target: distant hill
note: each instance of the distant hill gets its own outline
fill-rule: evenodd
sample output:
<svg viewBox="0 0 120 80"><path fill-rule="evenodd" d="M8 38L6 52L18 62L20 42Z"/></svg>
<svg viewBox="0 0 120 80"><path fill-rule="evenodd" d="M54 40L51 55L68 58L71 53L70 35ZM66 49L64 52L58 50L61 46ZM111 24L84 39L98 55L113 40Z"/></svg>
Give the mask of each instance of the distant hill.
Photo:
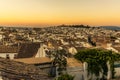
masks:
<svg viewBox="0 0 120 80"><path fill-rule="evenodd" d="M104 28L110 30L120 30L120 27L118 26L101 26L99 27Z"/></svg>
<svg viewBox="0 0 120 80"><path fill-rule="evenodd" d="M83 24L79 25L66 25L62 24L64 25L60 25L56 27L67 27L80 28L90 28L90 26L88 25L81 25Z"/></svg>

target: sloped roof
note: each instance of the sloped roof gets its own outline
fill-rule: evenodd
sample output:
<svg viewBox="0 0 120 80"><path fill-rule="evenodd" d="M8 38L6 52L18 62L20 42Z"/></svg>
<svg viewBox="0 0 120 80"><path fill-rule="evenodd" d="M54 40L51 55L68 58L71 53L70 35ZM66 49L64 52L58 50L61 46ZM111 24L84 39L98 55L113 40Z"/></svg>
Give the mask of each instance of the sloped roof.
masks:
<svg viewBox="0 0 120 80"><path fill-rule="evenodd" d="M81 63L81 62L74 58L67 58L67 66L70 67L79 67L84 65Z"/></svg>
<svg viewBox="0 0 120 80"><path fill-rule="evenodd" d="M0 46L0 53L17 53L19 49L18 47L10 46Z"/></svg>
<svg viewBox="0 0 120 80"><path fill-rule="evenodd" d="M34 57L37 53L37 52L40 47L40 43L22 43L20 48L18 54L17 58L27 58Z"/></svg>
<svg viewBox="0 0 120 80"><path fill-rule="evenodd" d="M32 64L38 64L47 63L51 63L51 59L47 57L42 57L40 58L26 58L18 59L14 59L14 61L23 62L23 63Z"/></svg>
<svg viewBox="0 0 120 80"><path fill-rule="evenodd" d="M23 80L21 79L26 80L50 80L50 79L47 74L42 71L38 68L32 65L30 65L18 62L9 60L7 59L0 58L0 66L1 76L5 76L4 77L9 79L12 80Z"/></svg>

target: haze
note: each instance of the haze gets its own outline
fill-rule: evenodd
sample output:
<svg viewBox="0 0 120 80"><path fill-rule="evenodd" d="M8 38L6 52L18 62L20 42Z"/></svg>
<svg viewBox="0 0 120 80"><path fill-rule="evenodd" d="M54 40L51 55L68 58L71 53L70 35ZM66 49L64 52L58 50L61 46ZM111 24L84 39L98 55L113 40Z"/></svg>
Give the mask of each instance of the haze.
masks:
<svg viewBox="0 0 120 80"><path fill-rule="evenodd" d="M94 26L109 25L111 25L120 26L120 15L119 17L120 11L120 0L0 0L0 25L13 26L47 26L65 24L82 24Z"/></svg>

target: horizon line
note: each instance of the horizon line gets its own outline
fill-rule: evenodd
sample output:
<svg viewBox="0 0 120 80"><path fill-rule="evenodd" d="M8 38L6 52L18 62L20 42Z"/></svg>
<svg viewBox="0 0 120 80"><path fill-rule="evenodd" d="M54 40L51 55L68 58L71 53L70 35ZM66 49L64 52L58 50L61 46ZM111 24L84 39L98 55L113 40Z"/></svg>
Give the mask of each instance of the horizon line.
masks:
<svg viewBox="0 0 120 80"><path fill-rule="evenodd" d="M96 27L107 26L111 26L120 27L120 26L116 25L104 25L94 26L82 24L61 24L57 25L0 25L0 27L22 27L20 28L24 27L28 28L26 27L33 28L40 28L44 27L42 28L47 27L54 27L63 26L67 26L80 25L88 26L92 27Z"/></svg>

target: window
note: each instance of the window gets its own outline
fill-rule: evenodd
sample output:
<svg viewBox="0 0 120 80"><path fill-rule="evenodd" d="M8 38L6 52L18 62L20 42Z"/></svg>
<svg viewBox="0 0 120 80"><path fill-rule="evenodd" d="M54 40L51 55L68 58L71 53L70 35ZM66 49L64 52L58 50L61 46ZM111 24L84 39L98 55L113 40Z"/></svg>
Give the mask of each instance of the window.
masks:
<svg viewBox="0 0 120 80"><path fill-rule="evenodd" d="M10 59L9 54L6 54L6 59Z"/></svg>

